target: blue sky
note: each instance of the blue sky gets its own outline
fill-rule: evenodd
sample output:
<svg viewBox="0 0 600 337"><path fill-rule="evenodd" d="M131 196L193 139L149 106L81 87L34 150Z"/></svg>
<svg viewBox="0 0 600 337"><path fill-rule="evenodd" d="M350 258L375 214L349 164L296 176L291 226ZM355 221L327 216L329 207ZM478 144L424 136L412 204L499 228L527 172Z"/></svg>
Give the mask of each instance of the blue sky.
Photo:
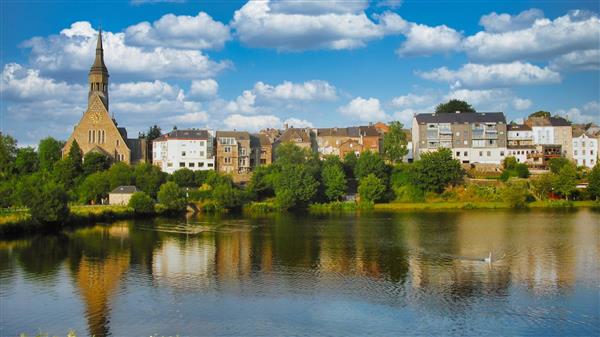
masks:
<svg viewBox="0 0 600 337"><path fill-rule="evenodd" d="M110 111L132 136L156 123L166 131L173 126L222 129L245 129L253 131L266 127L281 127L283 123L299 126L343 126L398 119L408 126L414 113L431 112L434 106L451 98L466 99L480 111L504 111L509 119L519 119L534 111L542 109L566 116L576 122L600 122L600 9L597 1L356 1L234 1L166 2L158 1L2 2L0 65L2 69L0 123L2 131L14 135L21 145L33 145L46 135L66 139L86 108L88 71L93 59L97 29L101 24L104 32L105 59L110 75Z"/></svg>

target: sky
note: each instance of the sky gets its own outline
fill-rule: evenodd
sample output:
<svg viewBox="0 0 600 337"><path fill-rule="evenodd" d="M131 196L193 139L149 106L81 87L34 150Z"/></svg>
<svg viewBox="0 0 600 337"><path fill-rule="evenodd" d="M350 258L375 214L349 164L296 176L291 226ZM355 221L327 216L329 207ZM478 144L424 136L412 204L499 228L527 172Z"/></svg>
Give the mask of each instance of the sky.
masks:
<svg viewBox="0 0 600 337"><path fill-rule="evenodd" d="M456 98L468 101L479 111L503 111L509 120L519 121L534 111L547 110L576 122L600 122L600 3L596 1L493 1L408 0L234 1L137 0L125 1L25 1L3 0L0 4L0 66L3 72L0 84L0 130L16 138L20 146L34 145L47 136L65 140L87 108L87 75L94 58L98 30L102 27L105 59L110 76L109 110L132 137L156 124L166 132L174 127L256 131L268 127L281 127L285 124L301 127L340 127L398 120L409 128L414 114L432 112L437 104Z"/></svg>

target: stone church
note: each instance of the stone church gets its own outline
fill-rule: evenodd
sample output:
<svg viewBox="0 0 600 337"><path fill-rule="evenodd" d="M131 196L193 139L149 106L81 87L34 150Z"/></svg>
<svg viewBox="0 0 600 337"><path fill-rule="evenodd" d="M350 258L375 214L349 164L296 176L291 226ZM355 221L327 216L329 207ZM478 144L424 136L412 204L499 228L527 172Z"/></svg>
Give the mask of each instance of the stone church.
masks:
<svg viewBox="0 0 600 337"><path fill-rule="evenodd" d="M84 154L94 151L104 154L116 162L131 164L148 161L148 144L146 138L129 139L125 128L119 127L115 119L110 116L109 111L108 79L109 75L103 58L102 31L98 35L95 59L88 76L89 87L88 106L79 122L74 128L73 132L67 141L62 151L63 157L67 156L73 141L76 141Z"/></svg>

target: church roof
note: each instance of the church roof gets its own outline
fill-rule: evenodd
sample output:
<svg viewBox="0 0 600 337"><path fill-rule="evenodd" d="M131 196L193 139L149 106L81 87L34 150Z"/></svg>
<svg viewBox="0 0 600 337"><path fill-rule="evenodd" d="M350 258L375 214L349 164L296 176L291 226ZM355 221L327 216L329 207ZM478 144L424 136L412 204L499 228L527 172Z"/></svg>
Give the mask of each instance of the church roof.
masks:
<svg viewBox="0 0 600 337"><path fill-rule="evenodd" d="M95 72L100 72L108 74L108 71L104 62L103 55L102 35L102 31L100 30L98 34L96 50L96 54L94 62L90 70L90 73Z"/></svg>

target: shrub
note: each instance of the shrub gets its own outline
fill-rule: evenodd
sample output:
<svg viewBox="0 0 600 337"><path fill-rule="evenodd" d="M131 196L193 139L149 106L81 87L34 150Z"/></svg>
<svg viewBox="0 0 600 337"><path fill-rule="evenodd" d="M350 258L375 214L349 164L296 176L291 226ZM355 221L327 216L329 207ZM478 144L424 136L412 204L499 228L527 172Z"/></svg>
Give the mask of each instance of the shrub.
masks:
<svg viewBox="0 0 600 337"><path fill-rule="evenodd" d="M212 197L215 202L222 208L229 209L237 209L241 207L244 201L243 191L239 190L235 188L229 183L223 183L214 187L212 193Z"/></svg>
<svg viewBox="0 0 600 337"><path fill-rule="evenodd" d="M158 200L164 207L168 211L181 211L186 208L187 202L185 196L178 185L173 182L168 182L162 185L161 184L158 194Z"/></svg>
<svg viewBox="0 0 600 337"><path fill-rule="evenodd" d="M531 189L534 196L539 200L547 200L549 195L552 191L554 178L554 175L550 173L546 173L535 177L531 179Z"/></svg>
<svg viewBox="0 0 600 337"><path fill-rule="evenodd" d="M264 213L268 213L272 212L276 210L276 206L275 203L267 201L263 201L265 202L253 202L249 203L244 206L244 212L257 214Z"/></svg>
<svg viewBox="0 0 600 337"><path fill-rule="evenodd" d="M504 186L501 191L502 198L506 202L513 208L525 208L529 199L529 189L527 181L515 179L510 179Z"/></svg>
<svg viewBox="0 0 600 337"><path fill-rule="evenodd" d="M553 187L556 192L564 196L568 200L570 196L574 193L576 189L577 179L577 173L576 169L574 165L569 163L562 166L558 174L553 182Z"/></svg>
<svg viewBox="0 0 600 337"><path fill-rule="evenodd" d="M49 181L44 183L40 182L39 184L32 186L32 192L26 200L26 206L29 208L32 220L37 223L47 224L54 223L58 223L65 220L69 216L68 200L68 196L63 186L52 181Z"/></svg>
<svg viewBox="0 0 600 337"><path fill-rule="evenodd" d="M459 184L463 180L464 172L459 161L452 158L452 153L447 149L441 149L435 152L423 153L421 159L415 162L412 171L412 182L424 191L433 191L437 193L444 191L447 186Z"/></svg>
<svg viewBox="0 0 600 337"><path fill-rule="evenodd" d="M107 196L110 191L110 184L107 178L107 172L97 172L91 174L87 176L79 187L79 200L84 203L87 203L91 202L98 203L102 198Z"/></svg>
<svg viewBox="0 0 600 337"><path fill-rule="evenodd" d="M553 158L550 160L548 165L551 172L555 174L558 174L562 167L571 163L567 158L561 157L557 157L559 158Z"/></svg>
<svg viewBox="0 0 600 337"><path fill-rule="evenodd" d="M405 185L394 188L395 200L398 202L423 202L425 199L425 194L422 190L417 187L413 185Z"/></svg>
<svg viewBox="0 0 600 337"><path fill-rule="evenodd" d="M196 177L194 171L191 170L187 168L181 168L183 169L176 170L171 176L172 181L174 181L178 186L183 187L193 187L198 186L200 185L196 185Z"/></svg>
<svg viewBox="0 0 600 337"><path fill-rule="evenodd" d="M128 204L129 207L133 208L136 213L141 214L150 214L154 213L154 202L150 196L143 192L135 192L131 197Z"/></svg>
<svg viewBox="0 0 600 337"><path fill-rule="evenodd" d="M596 164L589 174L588 177L588 186L587 190L588 194L591 199L596 200L600 199L600 164Z"/></svg>
<svg viewBox="0 0 600 337"><path fill-rule="evenodd" d="M376 174L371 173L365 177L360 180L358 191L360 196L361 202L376 202L382 199L386 191L386 187L382 180L375 175Z"/></svg>

